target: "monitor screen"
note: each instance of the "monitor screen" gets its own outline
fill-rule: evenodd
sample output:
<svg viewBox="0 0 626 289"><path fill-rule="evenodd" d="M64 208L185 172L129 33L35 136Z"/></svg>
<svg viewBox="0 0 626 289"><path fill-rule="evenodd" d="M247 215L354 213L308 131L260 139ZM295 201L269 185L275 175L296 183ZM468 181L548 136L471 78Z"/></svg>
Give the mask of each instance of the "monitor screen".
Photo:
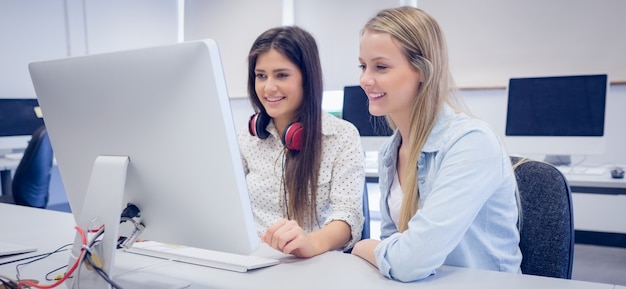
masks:
<svg viewBox="0 0 626 289"><path fill-rule="evenodd" d="M345 86L344 91L342 113L342 118L354 124L359 131L364 149L366 151L377 151L382 144L393 132L387 123L384 116L374 116L369 113L369 106L368 97L360 86Z"/></svg>
<svg viewBox="0 0 626 289"><path fill-rule="evenodd" d="M44 125L37 99L4 99L0 98L0 150L10 151L16 149L25 149L31 136L37 128Z"/></svg>
<svg viewBox="0 0 626 289"><path fill-rule="evenodd" d="M113 218L113 225L105 227L105 235L116 239L120 215L127 203L135 204L139 208L145 229L140 238L144 239L240 254L249 254L258 248L260 239L256 232L246 182L217 44L212 39L157 47L83 56L32 63L29 67L32 79L42 110L71 208L79 225L91 224L100 218L106 225ZM110 192L103 188L116 179L122 183L122 197L118 197L114 186ZM121 157L129 160L125 169L115 163ZM111 266L113 257L105 253L105 266ZM112 164L97 162L102 157L113 160Z"/></svg>
<svg viewBox="0 0 626 289"><path fill-rule="evenodd" d="M560 155L581 154L600 154L604 152L604 129L606 97L608 85L607 74L583 75L545 77L515 78L510 79L508 90L508 99L505 136L509 151L516 153L554 154Z"/></svg>

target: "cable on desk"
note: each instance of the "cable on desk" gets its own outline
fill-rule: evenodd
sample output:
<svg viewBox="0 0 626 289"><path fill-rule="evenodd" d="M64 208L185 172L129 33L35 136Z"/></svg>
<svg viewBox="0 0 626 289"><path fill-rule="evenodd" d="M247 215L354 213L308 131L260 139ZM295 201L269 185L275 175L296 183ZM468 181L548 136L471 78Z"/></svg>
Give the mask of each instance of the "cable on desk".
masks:
<svg viewBox="0 0 626 289"><path fill-rule="evenodd" d="M46 285L40 285L30 281L26 280L18 280L17 289L34 287L35 288L45 289L52 288L56 287L64 282L75 271L84 255L85 250L83 248L80 253L79 257L76 261L64 276L56 282L52 284ZM85 232L79 227L75 226L76 231L77 230L81 237L83 245L84 247L87 243Z"/></svg>
<svg viewBox="0 0 626 289"><path fill-rule="evenodd" d="M84 258L91 267L108 283L112 286L112 288L118 289L122 289L119 285L114 282L102 268L101 269L102 264L92 258L97 255L92 255L91 251L87 251L86 254L85 258Z"/></svg>
<svg viewBox="0 0 626 289"><path fill-rule="evenodd" d="M46 281L53 281L60 280L63 276L63 274L57 274L54 278L50 277L50 275L67 267L69 265L63 265L63 266L56 268L46 273L45 277Z"/></svg>
<svg viewBox="0 0 626 289"><path fill-rule="evenodd" d="M17 283L8 277L1 275L0 276L0 281L2 286L4 286L1 288L12 289L17 289Z"/></svg>
<svg viewBox="0 0 626 289"><path fill-rule="evenodd" d="M115 289L122 289L119 285L114 282L102 268L102 264L96 253L92 253L92 248L101 242L101 236L103 235L105 227L101 225L96 229L91 229L91 225L96 221L93 219L87 229L87 233L94 233L94 237L88 241L86 234L79 226L74 226L81 237L82 243L82 247L78 257L72 266L62 277L57 279L55 283L46 285L40 285L34 282L27 280L20 280L19 273L19 267L29 264L47 257L58 252L64 251L65 247L73 244L66 245L50 253L42 254L38 255L11 261L0 264L1 265L36 258L28 262L16 265L17 278L17 282L5 277L0 276L0 280L3 286L10 289L35 288L46 289L56 287L66 281L74 272L78 268L77 276L77 283L80 279L78 276L81 271L79 267L85 261L87 262L86 267L95 271L108 283ZM135 231L131 239L130 245L143 230L144 226L140 221L135 221L134 218L140 218L140 213L138 208L134 205L129 203L124 211L122 215L123 220L120 222L131 221L135 227ZM46 274L46 279L49 280L49 274L67 266L62 266Z"/></svg>
<svg viewBox="0 0 626 289"><path fill-rule="evenodd" d="M104 234L105 228L104 226L99 226L98 230L87 230L90 232L95 232L94 236L88 241L86 245L83 246L84 256L78 260L76 260L80 262L78 270L76 276L76 280L74 284L77 288L81 288L78 284L80 281L80 275L83 268L82 264L86 265L84 267L90 270L93 270L108 283L110 284L112 288L119 289L123 289L119 285L114 282L102 268L103 265L102 262L96 253L94 249L101 244L102 240L101 238Z"/></svg>
<svg viewBox="0 0 626 289"><path fill-rule="evenodd" d="M17 280L20 280L20 267L25 266L32 263L46 258L54 254L65 251L68 249L66 247L73 245L71 244L67 244L51 252L38 255L20 259L21 260L34 259L27 262L18 264L16 266L16 276ZM14 261L9 261L11 262L15 262L19 260L12 260Z"/></svg>
<svg viewBox="0 0 626 289"><path fill-rule="evenodd" d="M1 263L0 262L0 266L9 264L26 260L42 257L47 257L53 254L60 253L58 252L63 252L67 250L67 248L64 248L73 244L67 244L52 252L44 253L32 256L30 256Z"/></svg>

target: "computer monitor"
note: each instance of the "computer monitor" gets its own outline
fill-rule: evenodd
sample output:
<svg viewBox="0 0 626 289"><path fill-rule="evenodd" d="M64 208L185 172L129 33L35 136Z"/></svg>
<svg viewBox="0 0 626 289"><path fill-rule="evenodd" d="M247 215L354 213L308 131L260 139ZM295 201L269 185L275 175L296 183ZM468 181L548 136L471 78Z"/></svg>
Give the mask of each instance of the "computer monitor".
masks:
<svg viewBox="0 0 626 289"><path fill-rule="evenodd" d="M31 63L29 67L33 84L42 110L71 208L78 225L85 230L97 229L100 224L104 224L105 232L102 243L104 268L107 273L111 271L122 209L130 202L138 207L145 230L139 238L239 254L251 254L261 243L256 231L228 95L217 44L212 40L202 40L163 46ZM82 279L87 269L81 273L81 286L89 282ZM97 275L94 282L104 282Z"/></svg>
<svg viewBox="0 0 626 289"><path fill-rule="evenodd" d="M508 90L508 98L506 124L505 141L508 151L513 154L536 154L547 155L545 160L557 165L567 165L570 161L570 155L578 155L601 154L605 152L605 137L604 133L606 96L608 87L608 81L606 73L596 75L583 75L517 78L510 79Z"/></svg>
<svg viewBox="0 0 626 289"><path fill-rule="evenodd" d="M22 150L26 148L31 137L35 130L44 124L40 111L37 99L33 98L0 98L0 156L6 153L10 153L16 150Z"/></svg>
<svg viewBox="0 0 626 289"><path fill-rule="evenodd" d="M386 122L385 117L381 116L374 116L369 113L369 106L368 97L360 86L345 86L344 90L342 114L342 118L354 124L359 131L364 151L375 151L377 152L383 143L393 132Z"/></svg>

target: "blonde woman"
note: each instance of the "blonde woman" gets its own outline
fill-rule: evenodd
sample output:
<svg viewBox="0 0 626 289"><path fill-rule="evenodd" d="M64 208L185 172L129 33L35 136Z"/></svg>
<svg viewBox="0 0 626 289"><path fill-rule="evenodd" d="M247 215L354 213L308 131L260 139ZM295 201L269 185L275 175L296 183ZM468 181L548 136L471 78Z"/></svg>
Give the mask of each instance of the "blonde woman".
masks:
<svg viewBox="0 0 626 289"><path fill-rule="evenodd" d="M516 182L510 160L494 130L481 120L471 117L461 99L457 97L449 68L445 39L437 22L422 10L412 7L400 7L381 11L365 25L361 35L359 60L362 68L360 84L368 95L370 114L386 117L395 132L379 152L379 182L381 193L381 240L364 240L357 243L352 252L376 266L385 277L406 282L422 279L432 274L442 265L447 265L519 273L522 256L519 248L518 213L516 194Z"/></svg>

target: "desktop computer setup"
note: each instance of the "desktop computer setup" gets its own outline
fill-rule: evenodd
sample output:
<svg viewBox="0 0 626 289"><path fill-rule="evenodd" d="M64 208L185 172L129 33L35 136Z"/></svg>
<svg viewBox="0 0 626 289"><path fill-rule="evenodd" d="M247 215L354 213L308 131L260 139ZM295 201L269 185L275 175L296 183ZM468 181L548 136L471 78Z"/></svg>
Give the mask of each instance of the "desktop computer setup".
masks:
<svg viewBox="0 0 626 289"><path fill-rule="evenodd" d="M39 105L37 99L19 98L0 98L0 156L8 158L19 158L21 153L25 149L32 134L40 127L44 125Z"/></svg>
<svg viewBox="0 0 626 289"><path fill-rule="evenodd" d="M607 74L592 74L587 75L511 78L507 89L508 95L505 136L504 141L509 152L524 155L528 154L545 155L545 161L555 165L565 173L576 174L589 174L593 175L606 173L604 167L593 166L589 167L579 166L582 161L572 162L571 156L576 155L585 156L605 153L605 122L606 100L609 83Z"/></svg>
<svg viewBox="0 0 626 289"><path fill-rule="evenodd" d="M127 204L136 205L141 219L131 223L142 225L140 237L150 243L136 242L128 251L162 258L232 270L248 270L224 265L223 256L252 257L260 245L250 203L218 47L215 41L208 39L170 45L36 62L29 65L32 80L41 107L71 208L78 226L86 233L84 237L78 232L69 264L82 263L85 245L99 256L101 271L115 280L115 258L122 211ZM98 273L80 266L71 281L87 288L109 288L109 282ZM216 251L222 254L215 260L193 260L183 253L164 251L164 246L147 248L155 242L173 244L186 253L192 248L196 259L201 259L198 252ZM279 260L270 260L262 266L278 265Z"/></svg>

